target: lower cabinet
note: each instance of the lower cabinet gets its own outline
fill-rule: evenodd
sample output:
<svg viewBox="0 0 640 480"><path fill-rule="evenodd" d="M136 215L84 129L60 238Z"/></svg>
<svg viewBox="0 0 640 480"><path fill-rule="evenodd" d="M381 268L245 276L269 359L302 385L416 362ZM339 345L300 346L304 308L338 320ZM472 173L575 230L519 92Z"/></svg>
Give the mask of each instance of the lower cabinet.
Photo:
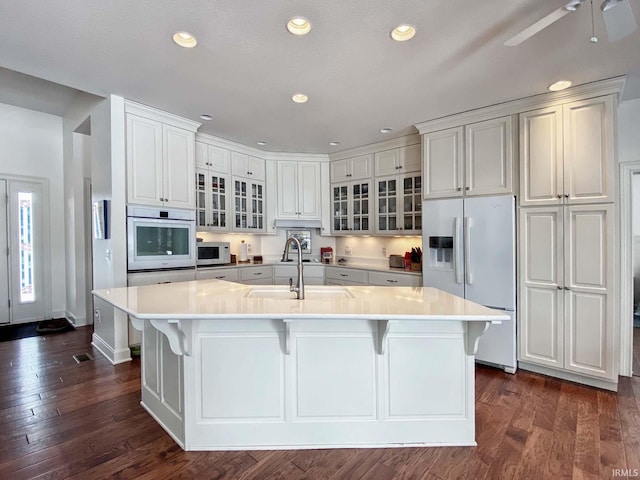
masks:
<svg viewBox="0 0 640 480"><path fill-rule="evenodd" d="M422 279L421 275L417 275L398 273L391 273L370 271L368 274L368 285L379 286L392 286L415 287L422 287Z"/></svg>
<svg viewBox="0 0 640 480"><path fill-rule="evenodd" d="M366 285L368 280L367 277L367 272L362 270L349 269L341 267L326 267L325 272L325 285Z"/></svg>
<svg viewBox="0 0 640 480"><path fill-rule="evenodd" d="M528 207L520 209L520 266L519 361L617 383L617 364L614 352L616 326L613 287L616 270L614 262L614 206L610 204L564 206Z"/></svg>
<svg viewBox="0 0 640 480"><path fill-rule="evenodd" d="M197 270L196 279L199 280L215 279L233 282L237 282L239 279L239 275L238 268L206 268Z"/></svg>
<svg viewBox="0 0 640 480"><path fill-rule="evenodd" d="M303 268L304 284L307 285L324 285L325 268L324 265L309 263L311 264L304 264ZM289 278L293 279L293 283L296 284L297 274L297 266L292 264L293 265L274 265L274 285L289 285Z"/></svg>
<svg viewBox="0 0 640 480"><path fill-rule="evenodd" d="M270 265L262 265L260 266L255 266L239 267L239 283L248 284L273 285L273 267Z"/></svg>
<svg viewBox="0 0 640 480"><path fill-rule="evenodd" d="M127 286L131 287L167 283L171 283L196 280L196 269L186 269L184 270L150 271L148 272L135 272L127 274Z"/></svg>

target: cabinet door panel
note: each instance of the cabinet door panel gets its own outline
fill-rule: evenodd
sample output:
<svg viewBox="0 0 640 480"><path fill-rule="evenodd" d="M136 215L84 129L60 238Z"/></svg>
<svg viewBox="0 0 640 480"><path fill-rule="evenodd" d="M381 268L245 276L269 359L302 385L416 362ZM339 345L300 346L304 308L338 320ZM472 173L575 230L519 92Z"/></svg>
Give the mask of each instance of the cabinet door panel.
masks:
<svg viewBox="0 0 640 480"><path fill-rule="evenodd" d="M194 159L195 137L194 133L180 128L164 125L163 130L164 176L164 196L167 200L166 205L182 208L195 208L195 192L191 183L194 177L195 165Z"/></svg>
<svg viewBox="0 0 640 480"><path fill-rule="evenodd" d="M413 145L407 146L400 148L400 160L399 158L400 173L420 172L422 165L421 148L421 144L417 144Z"/></svg>
<svg viewBox="0 0 640 480"><path fill-rule="evenodd" d="M230 173L230 154L229 150L222 148L210 145L208 145L208 162L210 168L222 173Z"/></svg>
<svg viewBox="0 0 640 480"><path fill-rule="evenodd" d="M158 122L133 115L127 113L127 154L128 202L162 206L164 195L163 189L162 154L163 145L162 136L162 125ZM192 183L193 174L189 178L189 188L192 189Z"/></svg>
<svg viewBox="0 0 640 480"><path fill-rule="evenodd" d="M400 164L400 152L398 148L375 153L374 161L375 163L375 175L377 176L392 175L398 173L398 167Z"/></svg>
<svg viewBox="0 0 640 480"><path fill-rule="evenodd" d="M520 114L520 205L558 204L563 201L557 196L563 194L562 123L562 114L561 107L552 107Z"/></svg>
<svg viewBox="0 0 640 480"><path fill-rule="evenodd" d="M563 314L564 309L563 272L563 224L562 207L537 207L520 210L520 236L519 251L520 255L519 336L519 356L521 360L562 369L564 362L564 343Z"/></svg>
<svg viewBox="0 0 640 480"><path fill-rule="evenodd" d="M208 148L209 147L206 143L195 141L195 167L201 169L208 169L209 165Z"/></svg>
<svg viewBox="0 0 640 480"><path fill-rule="evenodd" d="M466 126L465 131L466 153L466 170L465 189L467 195L479 195L512 193L513 162L512 145L512 128L511 117L505 117L477 123Z"/></svg>
<svg viewBox="0 0 640 480"><path fill-rule="evenodd" d="M331 162L331 182L338 182L347 181L349 178L349 159L342 160L336 161Z"/></svg>
<svg viewBox="0 0 640 480"><path fill-rule="evenodd" d="M230 155L231 167L232 174L235 176L239 176L247 178L249 175L250 168L249 163L249 157L248 155L232 151Z"/></svg>
<svg viewBox="0 0 640 480"><path fill-rule="evenodd" d="M372 176L372 157L371 153L366 155L363 155L349 159L350 161L350 180L360 179L364 179L368 178Z"/></svg>
<svg viewBox="0 0 640 480"><path fill-rule="evenodd" d="M297 218L298 208L298 185L297 162L291 162L279 161L277 164L278 186L277 193L277 208L278 218Z"/></svg>
<svg viewBox="0 0 640 480"><path fill-rule="evenodd" d="M571 103L564 106L563 118L564 122L564 193L568 194L569 202L573 204L581 203L608 202L612 201L614 165L613 160L613 132L612 127L613 115L612 99L609 97Z"/></svg>
<svg viewBox="0 0 640 480"><path fill-rule="evenodd" d="M250 179L257 181L264 181L266 176L266 170L265 161L260 158L250 156L248 162L249 160L249 165Z"/></svg>
<svg viewBox="0 0 640 480"><path fill-rule="evenodd" d="M424 166L423 170L424 180L424 199L435 198L462 196L463 174L461 156L463 152L462 141L463 129L461 127L423 135L423 152Z"/></svg>
<svg viewBox="0 0 640 480"><path fill-rule="evenodd" d="M298 198L298 211L300 214L300 218L311 219L320 219L320 164L316 162L299 162L297 166L298 170L298 190L297 194Z"/></svg>
<svg viewBox="0 0 640 480"><path fill-rule="evenodd" d="M615 329L614 307L612 297L613 273L615 269L613 264L614 218L614 207L610 204L602 205L582 205L565 207L565 283L568 288L565 312L565 369L615 381L614 335Z"/></svg>

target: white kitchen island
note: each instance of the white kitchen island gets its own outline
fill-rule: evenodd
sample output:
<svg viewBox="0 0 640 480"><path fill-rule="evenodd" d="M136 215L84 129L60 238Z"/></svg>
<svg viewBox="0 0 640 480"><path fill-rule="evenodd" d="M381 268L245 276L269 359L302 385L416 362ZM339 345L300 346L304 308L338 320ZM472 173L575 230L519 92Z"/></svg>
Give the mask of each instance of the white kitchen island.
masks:
<svg viewBox="0 0 640 480"><path fill-rule="evenodd" d="M296 300L287 287L244 285L217 280L197 281L124 288L96 290L94 295L129 314L135 327L143 332L142 357L142 405L185 450L214 450L459 445L475 445L474 356L479 336L492 324L507 320L509 316L432 288L306 286L306 300Z"/></svg>

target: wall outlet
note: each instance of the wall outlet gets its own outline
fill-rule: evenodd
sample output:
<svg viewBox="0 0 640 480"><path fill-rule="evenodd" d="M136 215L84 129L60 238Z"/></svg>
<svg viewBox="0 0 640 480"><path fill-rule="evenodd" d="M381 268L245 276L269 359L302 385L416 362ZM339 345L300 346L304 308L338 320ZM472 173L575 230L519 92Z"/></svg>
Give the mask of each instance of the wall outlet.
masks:
<svg viewBox="0 0 640 480"><path fill-rule="evenodd" d="M386 257L387 255L387 249L386 247L382 247L382 256Z"/></svg>
<svg viewBox="0 0 640 480"><path fill-rule="evenodd" d="M249 253L249 255L252 251L252 246L249 242L247 245L247 253Z"/></svg>
<svg viewBox="0 0 640 480"><path fill-rule="evenodd" d="M94 314L96 321L100 322L101 320L101 313L98 307L94 309Z"/></svg>
<svg viewBox="0 0 640 480"><path fill-rule="evenodd" d="M346 256L350 256L351 254L351 250L350 246L345 246L345 254Z"/></svg>

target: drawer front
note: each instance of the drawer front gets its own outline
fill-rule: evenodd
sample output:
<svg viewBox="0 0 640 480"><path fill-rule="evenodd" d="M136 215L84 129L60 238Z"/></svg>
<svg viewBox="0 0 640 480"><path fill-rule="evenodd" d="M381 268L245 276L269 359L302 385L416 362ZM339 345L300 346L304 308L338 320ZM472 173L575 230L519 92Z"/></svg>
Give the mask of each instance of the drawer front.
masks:
<svg viewBox="0 0 640 480"><path fill-rule="evenodd" d="M325 274L327 279L331 279L345 281L352 283L367 284L367 272L360 270L354 270L343 268L336 268L326 267Z"/></svg>
<svg viewBox="0 0 640 480"><path fill-rule="evenodd" d="M199 280L216 279L234 282L239 280L239 276L238 269L234 268L230 269L220 269L212 268L210 269L203 269L197 271L196 278Z"/></svg>
<svg viewBox="0 0 640 480"><path fill-rule="evenodd" d="M421 277L416 275L387 273L381 272L369 272L369 285L382 286L398 286L419 287L421 283Z"/></svg>
<svg viewBox="0 0 640 480"><path fill-rule="evenodd" d="M303 264L303 274L305 279L310 278L324 278L324 266L320 265L308 264ZM297 265L274 265L274 277L292 277L297 278Z"/></svg>
<svg viewBox="0 0 640 480"><path fill-rule="evenodd" d="M245 281L254 280L258 280L263 278L267 278L272 279L273 275L273 267L269 265L265 266L257 267L244 267L239 269L240 273L240 280Z"/></svg>
<svg viewBox="0 0 640 480"><path fill-rule="evenodd" d="M189 270L165 271L128 273L127 278L127 285L131 287L134 286L141 286L165 283L172 283L177 282L192 281L196 279L196 275L195 270L191 269Z"/></svg>

